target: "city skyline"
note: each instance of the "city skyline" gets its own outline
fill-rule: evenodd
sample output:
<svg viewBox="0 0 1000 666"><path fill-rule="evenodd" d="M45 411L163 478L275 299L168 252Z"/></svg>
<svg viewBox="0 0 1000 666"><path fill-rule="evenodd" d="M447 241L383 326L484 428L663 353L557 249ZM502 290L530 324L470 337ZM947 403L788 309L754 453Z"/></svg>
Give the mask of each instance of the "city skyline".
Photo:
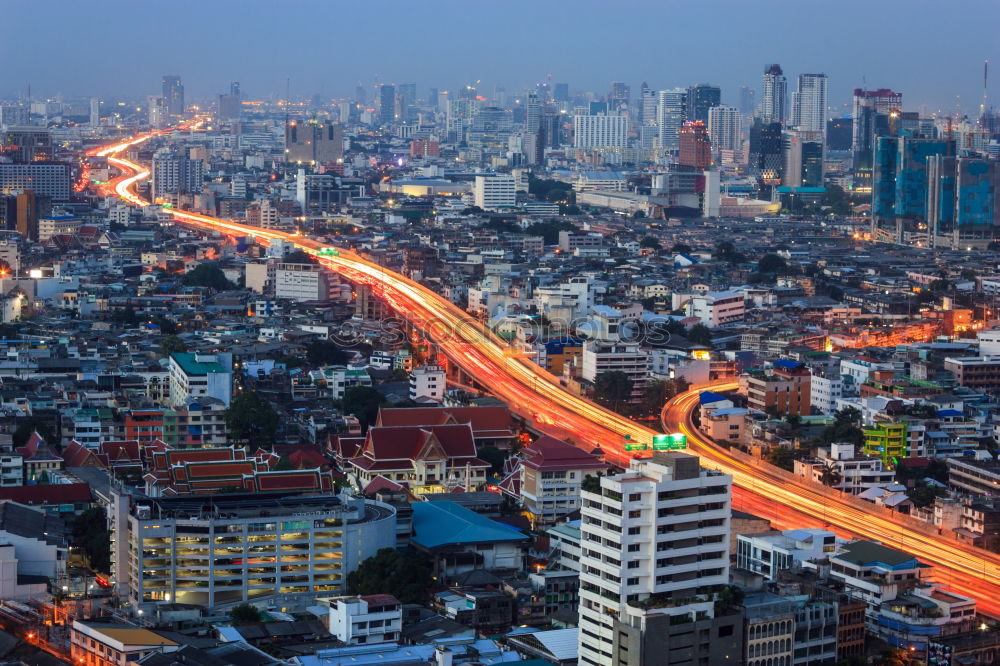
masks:
<svg viewBox="0 0 1000 666"><path fill-rule="evenodd" d="M0 50L7 60L32 49L33 57L20 63L18 78L6 77L0 84L1 97L24 96L30 84L36 97L143 96L157 92L163 74L181 75L191 100L208 99L227 89L230 80L240 80L249 98L283 97L289 79L292 98L351 97L357 85L373 89L379 83L415 82L422 93L429 87L447 89L477 81L488 96L498 86L514 95L551 74L553 82L568 82L571 88L604 94L611 80L626 81L636 95L642 80L657 90L708 82L722 86L723 102L737 104L740 85L758 87L766 63L780 63L791 81L801 73L824 72L830 78L830 107L849 113L850 92L857 87L903 90L910 108L926 113L975 113L982 99L982 62L1000 57L988 30L1000 13L995 3L977 0L964 4L964 11L935 14L935 22L924 21L926 13L902 11L914 5L893 0L866 6L854 1L819 21L781 0L754 4L726 3L727 22L712 22L708 31L696 28L705 18L701 9L683 4L634 2L609 8L593 2L469 6L448 0L421 5L396 6L382 1L361 6L308 3L296 12L273 11L262 2L179 3L172 12L115 0L103 4L100 21L94 21L91 7L56 1L45 55L25 32L9 34ZM4 9L14 25L31 19L34 8L13 6ZM186 40L155 39L135 26L148 25L158 35L184 34ZM950 41L948 50L933 48L935 38L948 39L961 29L964 39ZM80 53L88 53L86 67L59 67ZM368 31L353 29L378 16L391 18ZM886 26L907 40L894 43L885 39ZM97 42L117 45L108 55L93 46ZM990 99L1000 99L1000 84L990 83ZM880 44L894 57L880 57L871 44ZM329 20L301 21L301 17L314 14ZM598 9L608 14L601 22L592 21ZM141 57L114 58L116 50Z"/></svg>

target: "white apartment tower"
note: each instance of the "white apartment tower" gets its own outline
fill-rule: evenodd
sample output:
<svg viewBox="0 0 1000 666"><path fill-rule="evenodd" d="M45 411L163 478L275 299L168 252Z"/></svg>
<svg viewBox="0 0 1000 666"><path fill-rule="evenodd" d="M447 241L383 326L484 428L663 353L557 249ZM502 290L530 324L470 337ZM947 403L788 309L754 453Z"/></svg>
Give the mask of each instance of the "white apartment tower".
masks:
<svg viewBox="0 0 1000 666"><path fill-rule="evenodd" d="M741 116L738 109L732 106L721 105L710 107L708 111L708 128L710 140L713 151L731 150L738 151L741 147Z"/></svg>
<svg viewBox="0 0 1000 666"><path fill-rule="evenodd" d="M187 193L198 193L202 192L203 168L203 162L199 160L193 160L168 148L162 148L154 154L152 165L152 187L154 199L166 194Z"/></svg>
<svg viewBox="0 0 1000 666"><path fill-rule="evenodd" d="M473 188L473 200L475 205L485 210L494 210L512 208L516 205L516 181L513 175L506 174L490 174L492 175L476 176Z"/></svg>
<svg viewBox="0 0 1000 666"><path fill-rule="evenodd" d="M659 131L659 144L661 150L677 150L679 146L679 131L685 121L687 110L687 90L683 88L676 88L669 90L660 90L659 95L659 102L657 116L657 123Z"/></svg>
<svg viewBox="0 0 1000 666"><path fill-rule="evenodd" d="M587 149L623 149L627 146L628 128L628 118L624 115L576 115L574 119L574 148Z"/></svg>
<svg viewBox="0 0 1000 666"><path fill-rule="evenodd" d="M599 491L582 491L579 663L588 666L659 664L738 663L741 657L741 619L738 615L715 617L715 595L728 583L729 563L731 476L701 468L698 457L677 451L654 453L651 458L633 459L627 472L601 478Z"/></svg>
<svg viewBox="0 0 1000 666"><path fill-rule="evenodd" d="M828 80L825 74L799 74L797 90L793 95L791 124L800 131L821 132L825 138L826 127L827 95Z"/></svg>
<svg viewBox="0 0 1000 666"><path fill-rule="evenodd" d="M762 95L759 116L765 123L772 123L777 122L784 123L786 119L786 108L787 80L779 64L771 64L766 66L762 79Z"/></svg>

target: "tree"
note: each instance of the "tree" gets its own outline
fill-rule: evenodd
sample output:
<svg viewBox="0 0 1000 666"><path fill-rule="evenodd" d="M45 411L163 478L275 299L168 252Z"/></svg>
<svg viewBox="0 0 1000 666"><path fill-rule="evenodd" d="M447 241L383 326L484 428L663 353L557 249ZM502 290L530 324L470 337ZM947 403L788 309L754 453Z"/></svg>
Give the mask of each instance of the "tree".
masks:
<svg viewBox="0 0 1000 666"><path fill-rule="evenodd" d="M619 408L622 403L630 398L634 384L625 372L618 370L603 372L595 378L595 398L601 403L614 409Z"/></svg>
<svg viewBox="0 0 1000 666"><path fill-rule="evenodd" d="M651 236L646 236L640 240L640 247L652 249L656 250L660 250L661 246L658 240Z"/></svg>
<svg viewBox="0 0 1000 666"><path fill-rule="evenodd" d="M604 473L598 472L596 476L588 474L587 473L581 483L581 489L588 492L600 494L600 479Z"/></svg>
<svg viewBox="0 0 1000 666"><path fill-rule="evenodd" d="M758 263L758 271L764 273L776 273L783 270L787 267L787 262L777 254L769 253L763 256Z"/></svg>
<svg viewBox="0 0 1000 666"><path fill-rule="evenodd" d="M187 286L196 286L210 288L219 291L232 289L236 286L228 280L220 267L215 262L207 262L199 265L192 270L184 274L182 282Z"/></svg>
<svg viewBox="0 0 1000 666"><path fill-rule="evenodd" d="M247 603L242 603L232 608L230 612L230 617L234 625L239 626L257 623L261 620L260 611L252 605Z"/></svg>
<svg viewBox="0 0 1000 666"><path fill-rule="evenodd" d="M314 365L341 365L346 364L348 358L345 352L333 342L326 340L318 340L306 344L306 358L309 364Z"/></svg>
<svg viewBox="0 0 1000 666"><path fill-rule="evenodd" d="M379 549L376 555L361 562L356 570L347 575L347 593L353 595L390 594L403 603L423 604L434 584L430 569L422 559L405 555L392 548Z"/></svg>
<svg viewBox="0 0 1000 666"><path fill-rule="evenodd" d="M689 386L689 382L682 377L672 379L648 382L643 391L643 405L647 412L654 412L662 409L665 403L678 394L686 391Z"/></svg>
<svg viewBox="0 0 1000 666"><path fill-rule="evenodd" d="M360 386L346 388L341 404L345 414L354 414L359 420L363 431L375 423L379 409L386 401L383 395L372 387Z"/></svg>
<svg viewBox="0 0 1000 666"><path fill-rule="evenodd" d="M853 407L847 407L834 413L834 423L826 426L820 433L818 439L819 443L827 445L839 442L848 442L857 447L862 445L864 441L864 434L859 425L861 420L861 414L859 410Z"/></svg>
<svg viewBox="0 0 1000 666"><path fill-rule="evenodd" d="M111 534L107 527L107 516L103 507L93 507L85 511L74 519L72 530L72 537L74 545L81 549L88 565L91 570L101 573L110 573L110 544Z"/></svg>
<svg viewBox="0 0 1000 666"><path fill-rule="evenodd" d="M778 446L772 446L769 451L766 459L768 463L789 471L793 471L794 467L794 461L796 458L796 454L794 450Z"/></svg>
<svg viewBox="0 0 1000 666"><path fill-rule="evenodd" d="M732 242L728 241L722 241L716 246L715 256L721 260L730 263L742 263L747 259L743 254L736 251Z"/></svg>
<svg viewBox="0 0 1000 666"><path fill-rule="evenodd" d="M928 484L921 481L907 491L907 496L912 500L915 507L922 508L932 505L938 497L947 496L947 490L932 484Z"/></svg>
<svg viewBox="0 0 1000 666"><path fill-rule="evenodd" d="M283 258L284 263L307 264L312 262L313 258L303 250L294 250Z"/></svg>
<svg viewBox="0 0 1000 666"><path fill-rule="evenodd" d="M685 243L675 243L670 252L677 254L688 254L692 252L691 246Z"/></svg>
<svg viewBox="0 0 1000 666"><path fill-rule="evenodd" d="M182 353L187 351L187 345L178 335L165 335L160 342L160 351L163 356L169 356L176 353Z"/></svg>
<svg viewBox="0 0 1000 666"><path fill-rule="evenodd" d="M821 471L821 475L820 482L827 486L835 486L841 483L843 479L841 472L832 461L828 461Z"/></svg>
<svg viewBox="0 0 1000 666"><path fill-rule="evenodd" d="M533 236L542 236L545 244L550 245L557 243L559 238L559 231L571 231L577 229L572 223L566 220L552 220L537 222L529 226L525 230L525 234Z"/></svg>
<svg viewBox="0 0 1000 666"><path fill-rule="evenodd" d="M47 443L53 446L57 445L57 439L51 429L50 424L38 416L29 416L15 421L17 425L12 435L12 442L15 447L20 447L25 445L31 436L33 432L37 432L40 437Z"/></svg>
<svg viewBox="0 0 1000 666"><path fill-rule="evenodd" d="M243 391L234 398L225 413L226 425L231 435L239 441L245 442L253 447L273 445L280 420L278 414L269 403L262 398L256 391Z"/></svg>
<svg viewBox="0 0 1000 666"><path fill-rule="evenodd" d="M711 330L701 322L691 327L685 334L688 339L693 343L702 345L711 346L712 342Z"/></svg>

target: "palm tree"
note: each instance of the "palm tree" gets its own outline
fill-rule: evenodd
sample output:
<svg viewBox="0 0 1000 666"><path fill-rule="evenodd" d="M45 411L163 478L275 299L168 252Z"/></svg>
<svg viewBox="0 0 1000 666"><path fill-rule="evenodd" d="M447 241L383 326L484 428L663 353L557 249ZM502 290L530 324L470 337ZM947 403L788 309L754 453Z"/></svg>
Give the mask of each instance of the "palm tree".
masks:
<svg viewBox="0 0 1000 666"><path fill-rule="evenodd" d="M843 479L842 474L832 461L828 461L822 470L820 480L824 485L832 487L840 484Z"/></svg>

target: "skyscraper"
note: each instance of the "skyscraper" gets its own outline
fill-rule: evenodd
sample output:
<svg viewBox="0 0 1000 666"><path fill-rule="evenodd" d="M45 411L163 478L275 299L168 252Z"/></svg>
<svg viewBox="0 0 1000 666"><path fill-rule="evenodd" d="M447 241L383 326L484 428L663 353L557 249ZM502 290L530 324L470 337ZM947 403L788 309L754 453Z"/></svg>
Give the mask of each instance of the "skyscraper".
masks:
<svg viewBox="0 0 1000 666"><path fill-rule="evenodd" d="M608 107L610 111L617 112L623 109L627 109L630 101L630 86L623 82L613 81L610 86L608 97Z"/></svg>
<svg viewBox="0 0 1000 666"><path fill-rule="evenodd" d="M396 99L396 89L394 85L390 84L383 84L379 86L379 124L382 126L391 125L395 121Z"/></svg>
<svg viewBox="0 0 1000 666"><path fill-rule="evenodd" d="M162 96L166 109L167 114L171 116L183 116L185 110L184 87L181 82L181 77L177 75L166 75L162 77Z"/></svg>
<svg viewBox="0 0 1000 666"><path fill-rule="evenodd" d="M574 115L574 148L621 149L626 148L628 133L628 118L624 115L600 115Z"/></svg>
<svg viewBox="0 0 1000 666"><path fill-rule="evenodd" d="M525 108L525 131L532 134L537 132L541 123L541 105L538 93L536 89L527 90Z"/></svg>
<svg viewBox="0 0 1000 666"><path fill-rule="evenodd" d="M401 121L408 121L414 116L417 97L416 83L404 83L399 85L398 92L399 117Z"/></svg>
<svg viewBox="0 0 1000 666"><path fill-rule="evenodd" d="M100 123L100 99L96 97L90 98L90 104L89 123L91 127L97 127Z"/></svg>
<svg viewBox="0 0 1000 666"><path fill-rule="evenodd" d="M678 132L683 124L687 109L687 91L681 87L669 90L662 90L659 94L659 99L657 123L659 130L659 141L660 149L666 151L676 151L679 147L679 137Z"/></svg>
<svg viewBox="0 0 1000 666"><path fill-rule="evenodd" d="M741 116L739 111L733 106L720 105L710 108L708 114L708 131L713 151L718 152L724 150L738 151L741 147Z"/></svg>
<svg viewBox="0 0 1000 666"><path fill-rule="evenodd" d="M640 101L639 116L640 124L646 126L654 126L657 122L657 91L649 88L644 81L640 90Z"/></svg>
<svg viewBox="0 0 1000 666"><path fill-rule="evenodd" d="M705 664L742 664L742 615L716 613L716 592L728 583L729 563L730 476L700 468L699 458L677 451L655 452L650 458L632 460L630 469L620 474L601 477L599 489L582 491L581 525L579 662L581 666Z"/></svg>
<svg viewBox="0 0 1000 666"><path fill-rule="evenodd" d="M783 134L784 167L781 184L792 187L822 187L824 180L824 151L823 134L819 132L800 130L789 130Z"/></svg>
<svg viewBox="0 0 1000 666"><path fill-rule="evenodd" d="M813 132L822 132L825 136L826 126L827 98L827 88L828 80L825 74L799 74L797 90L793 95L791 125L802 131Z"/></svg>
<svg viewBox="0 0 1000 666"><path fill-rule="evenodd" d="M432 109L438 107L439 103L439 92L437 88L428 88L427 103Z"/></svg>
<svg viewBox="0 0 1000 666"><path fill-rule="evenodd" d="M741 115L749 117L755 114L756 108L755 90L748 86L740 86L740 93L739 108Z"/></svg>
<svg viewBox="0 0 1000 666"><path fill-rule="evenodd" d="M721 103L721 89L717 86L702 83L689 87L687 93L687 120L707 123L708 119L708 112L710 108L717 106Z"/></svg>
<svg viewBox="0 0 1000 666"><path fill-rule="evenodd" d="M854 119L852 142L852 148L856 153L862 144L871 144L871 137L864 136L864 132L870 128L863 122L858 122L863 113L863 109L872 109L875 113L888 115L890 111L902 109L902 94L888 89L866 90L856 87L853 94L852 115Z"/></svg>
<svg viewBox="0 0 1000 666"><path fill-rule="evenodd" d="M779 64L771 64L766 66L762 79L762 95L759 116L764 123L784 123L786 119L786 103L787 81Z"/></svg>
<svg viewBox="0 0 1000 666"><path fill-rule="evenodd" d="M567 83L555 83L553 89L553 101L557 103L569 102L569 89Z"/></svg>
<svg viewBox="0 0 1000 666"><path fill-rule="evenodd" d="M700 121L689 121L684 123L679 132L679 153L677 165L686 170L703 171L712 165L712 150L706 125Z"/></svg>
<svg viewBox="0 0 1000 666"><path fill-rule="evenodd" d="M749 136L749 152L748 173L756 179L758 184L758 194L761 198L770 199L772 187L781 183L784 162L782 128L780 122L765 122L758 117L750 129Z"/></svg>
<svg viewBox="0 0 1000 666"><path fill-rule="evenodd" d="M239 119L241 112L242 102L239 82L233 81L230 85L230 90L228 94L223 94L219 96L219 115L221 119L232 120Z"/></svg>
<svg viewBox="0 0 1000 666"><path fill-rule="evenodd" d="M286 127L285 162L292 162L318 164L334 162L343 159L343 129L341 125L327 121L313 119L305 122L293 120Z"/></svg>

